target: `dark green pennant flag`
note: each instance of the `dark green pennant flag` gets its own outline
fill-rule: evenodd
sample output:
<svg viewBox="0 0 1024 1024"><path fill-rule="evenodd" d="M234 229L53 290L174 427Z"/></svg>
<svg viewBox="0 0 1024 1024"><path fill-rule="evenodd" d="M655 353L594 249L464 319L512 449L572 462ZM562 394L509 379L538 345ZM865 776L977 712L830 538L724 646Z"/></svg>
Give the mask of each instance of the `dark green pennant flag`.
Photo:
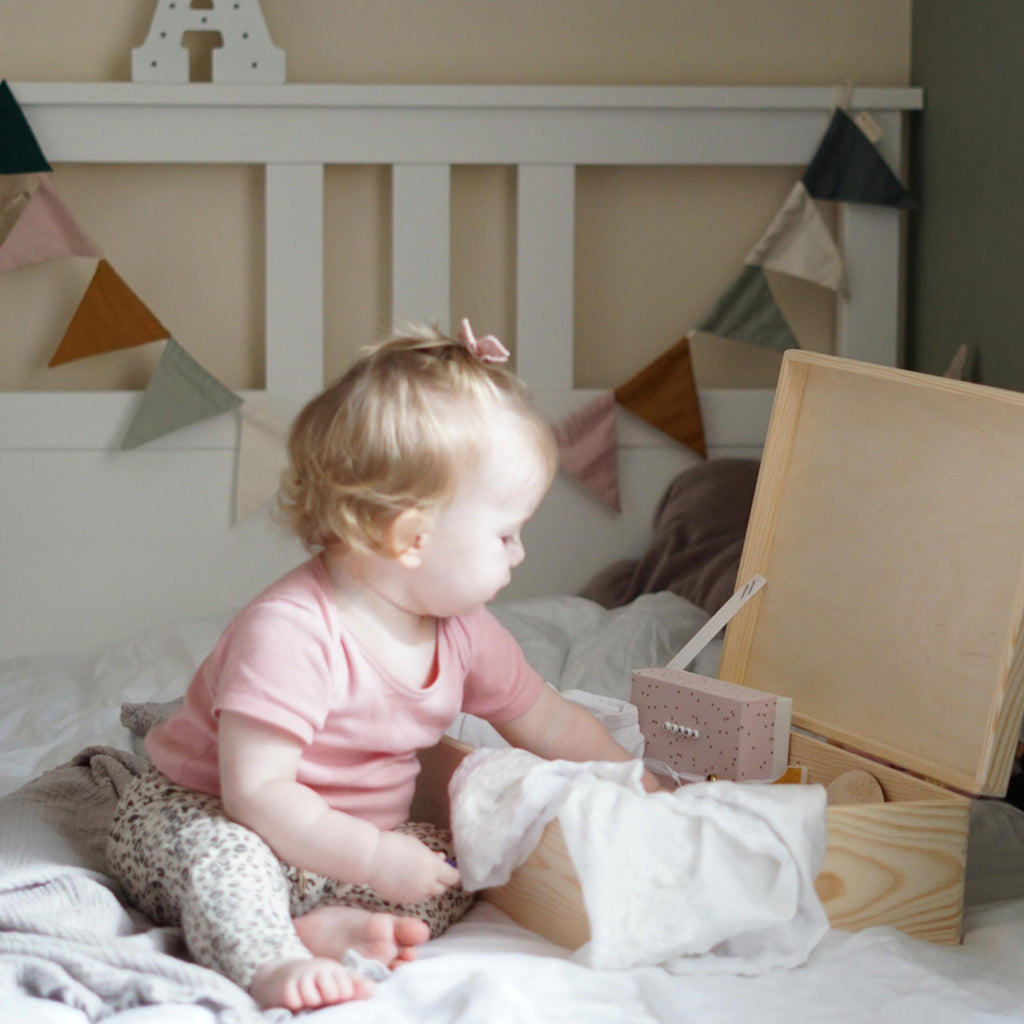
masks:
<svg viewBox="0 0 1024 1024"><path fill-rule="evenodd" d="M843 109L837 108L817 150L805 170L802 181L810 196L817 199L881 205L909 209L917 205L891 170L874 145Z"/></svg>
<svg viewBox="0 0 1024 1024"><path fill-rule="evenodd" d="M52 170L43 154L25 117L5 80L0 79L0 174L44 173Z"/></svg>

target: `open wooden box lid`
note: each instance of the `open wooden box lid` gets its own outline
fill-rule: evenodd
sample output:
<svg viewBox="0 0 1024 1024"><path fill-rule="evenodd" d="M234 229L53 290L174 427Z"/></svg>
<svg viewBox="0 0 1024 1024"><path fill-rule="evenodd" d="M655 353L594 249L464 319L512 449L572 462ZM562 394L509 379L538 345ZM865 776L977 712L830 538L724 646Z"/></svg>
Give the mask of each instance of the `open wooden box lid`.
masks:
<svg viewBox="0 0 1024 1024"><path fill-rule="evenodd" d="M1018 644L1024 601L1024 395L835 357L790 351L784 358L739 572L740 582L760 572L769 583L728 625L719 675L729 681L793 697L793 725L969 794L1005 794L1024 709L1024 644Z"/></svg>

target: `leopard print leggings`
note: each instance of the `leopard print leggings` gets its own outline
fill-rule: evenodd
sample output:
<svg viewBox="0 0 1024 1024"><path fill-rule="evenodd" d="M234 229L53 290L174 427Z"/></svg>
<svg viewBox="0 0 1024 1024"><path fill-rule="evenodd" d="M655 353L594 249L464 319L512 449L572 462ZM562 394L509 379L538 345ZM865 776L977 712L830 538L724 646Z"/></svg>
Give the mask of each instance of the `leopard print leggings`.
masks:
<svg viewBox="0 0 1024 1024"><path fill-rule="evenodd" d="M115 814L106 852L111 875L121 884L133 904L160 925L181 926L189 953L196 962L215 970L247 989L258 966L273 959L312 957L293 928L292 920L323 904L338 904L424 919L435 938L467 912L475 897L457 886L436 898L416 904L398 904L385 900L368 887L352 885L283 864L257 834L225 817L220 799L177 786L151 766L125 789ZM448 829L412 822L397 829L415 836L432 849L454 856Z"/></svg>

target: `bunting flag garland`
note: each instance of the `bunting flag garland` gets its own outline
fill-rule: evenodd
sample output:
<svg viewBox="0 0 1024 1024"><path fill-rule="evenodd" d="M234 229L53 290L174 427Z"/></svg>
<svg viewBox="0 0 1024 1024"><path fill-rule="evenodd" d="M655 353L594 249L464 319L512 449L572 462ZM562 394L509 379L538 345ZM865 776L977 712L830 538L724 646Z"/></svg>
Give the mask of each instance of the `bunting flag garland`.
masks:
<svg viewBox="0 0 1024 1024"><path fill-rule="evenodd" d="M700 331L778 351L800 347L776 302L764 271L760 266L746 265L739 276L718 301L710 314L696 329Z"/></svg>
<svg viewBox="0 0 1024 1024"><path fill-rule="evenodd" d="M168 331L125 283L106 259L100 259L86 293L48 366L52 367L78 359L121 349L133 347L169 337Z"/></svg>
<svg viewBox="0 0 1024 1024"><path fill-rule="evenodd" d="M122 450L133 448L184 427L238 407L242 404L242 400L199 365L173 338L169 337L156 369L122 443Z"/></svg>
<svg viewBox="0 0 1024 1024"><path fill-rule="evenodd" d="M804 172L802 180L810 196L817 199L873 204L910 209L917 206L875 147L852 118L842 108L836 108L822 141Z"/></svg>
<svg viewBox="0 0 1024 1024"><path fill-rule="evenodd" d="M614 394L617 401L634 414L693 450L702 457L706 457L707 451L689 344L689 336L682 339L624 384L615 389Z"/></svg>
<svg viewBox="0 0 1024 1024"><path fill-rule="evenodd" d="M575 478L617 512L621 511L618 482L615 395L609 390L582 408L551 425L558 447L560 468Z"/></svg>
<svg viewBox="0 0 1024 1024"><path fill-rule="evenodd" d="M48 176L42 176L36 189L24 205L14 226L0 245L0 272L52 259L79 256L102 258L103 253L79 225L56 191Z"/></svg>
<svg viewBox="0 0 1024 1024"><path fill-rule="evenodd" d="M766 270L802 279L844 295L848 292L843 256L815 201L830 200L913 209L916 205L878 151L870 117L863 113L854 120L839 102L812 159L763 234L744 259L744 268L701 323L629 380L551 426L558 445L560 467L618 513L621 509L617 459L617 404L705 458L707 447L689 341L697 330L776 351L800 347L773 295ZM131 449L186 426L234 409L240 409L233 522L243 522L275 495L287 463L287 426L244 402L197 363L126 284L60 198L48 174L52 171L6 81L0 78L0 174L40 174L38 185L31 196L23 190L5 209L24 203L12 227L0 241L0 273L53 259L84 256L98 261L93 277L49 365L56 366L75 360L158 341L166 341L159 363L123 439L122 450ZM945 376L963 378L969 370L970 350L962 345Z"/></svg>
<svg viewBox="0 0 1024 1024"><path fill-rule="evenodd" d="M802 181L797 181L783 205L758 242L745 259L745 265L759 265L778 272L810 281L836 292L846 293L846 276L843 258L830 231Z"/></svg>
<svg viewBox="0 0 1024 1024"><path fill-rule="evenodd" d="M18 174L52 171L20 107L14 97L5 79L0 79L0 174Z"/></svg>
<svg viewBox="0 0 1024 1024"><path fill-rule="evenodd" d="M251 515L276 494L283 473L288 466L287 445L288 427L279 421L246 403L239 408L240 423L239 448L236 463L236 479L234 521L236 525Z"/></svg>

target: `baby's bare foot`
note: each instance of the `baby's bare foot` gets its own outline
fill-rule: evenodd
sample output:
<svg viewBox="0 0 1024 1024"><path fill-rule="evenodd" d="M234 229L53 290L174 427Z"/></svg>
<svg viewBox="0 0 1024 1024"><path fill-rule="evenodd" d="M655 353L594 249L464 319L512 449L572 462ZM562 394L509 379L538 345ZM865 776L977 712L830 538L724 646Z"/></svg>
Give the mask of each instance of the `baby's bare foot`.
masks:
<svg viewBox="0 0 1024 1024"><path fill-rule="evenodd" d="M315 1008L370 996L374 987L372 982L345 969L336 959L318 957L312 958L276 960L261 966L257 971L249 987L249 994L262 1008L283 1007L292 1011Z"/></svg>
<svg viewBox="0 0 1024 1024"><path fill-rule="evenodd" d="M416 946L429 939L429 925L417 918L370 912L356 907L323 905L294 920L295 928L304 944L315 955L340 961L348 950L353 949L368 959L379 961L390 968L416 958Z"/></svg>

